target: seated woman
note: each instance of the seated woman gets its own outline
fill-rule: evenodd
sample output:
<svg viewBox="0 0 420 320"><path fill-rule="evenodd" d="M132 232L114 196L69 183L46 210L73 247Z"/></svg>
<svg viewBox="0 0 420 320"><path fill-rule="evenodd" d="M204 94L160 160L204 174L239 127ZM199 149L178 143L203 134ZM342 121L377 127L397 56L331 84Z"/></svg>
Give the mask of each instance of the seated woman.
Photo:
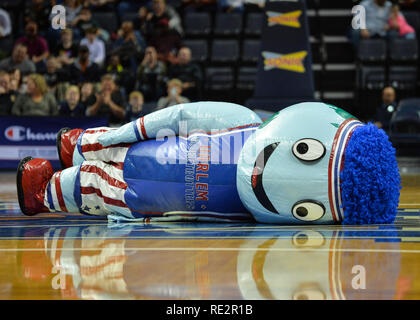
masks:
<svg viewBox="0 0 420 320"><path fill-rule="evenodd" d="M58 114L57 102L55 98L52 94L48 93L48 87L46 82L43 76L39 74L33 74L27 77L27 87L26 92L18 96L12 108L12 114L16 116L54 116Z"/></svg>
<svg viewBox="0 0 420 320"><path fill-rule="evenodd" d="M388 28L391 30L395 30L395 33L398 33L398 36L407 39L415 39L416 37L415 30L408 24L403 15L400 11L399 9L399 5L398 4L394 4L391 9L390 16L388 22Z"/></svg>

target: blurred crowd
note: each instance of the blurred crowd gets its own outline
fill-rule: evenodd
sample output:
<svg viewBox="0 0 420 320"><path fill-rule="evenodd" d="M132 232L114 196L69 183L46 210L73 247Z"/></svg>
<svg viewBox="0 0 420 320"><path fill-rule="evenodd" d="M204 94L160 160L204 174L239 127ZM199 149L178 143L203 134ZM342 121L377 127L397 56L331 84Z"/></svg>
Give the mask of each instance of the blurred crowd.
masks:
<svg viewBox="0 0 420 320"><path fill-rule="evenodd" d="M261 9L264 5L264 0L184 0L168 2L161 0L26 0L21 32L13 30L10 16L6 10L0 8L0 38L13 34L15 39L12 54L0 60L0 116L70 116L74 117L103 116L108 118L110 125L120 125L144 114L144 103L152 104L154 108L148 112L181 103L200 100L202 96L203 75L200 67L192 61L191 49L183 45L183 26L181 18L185 12L209 11L220 12L238 12ZM106 30L94 17L94 12L117 12L118 21L116 30ZM58 3L66 8L66 29L52 29L52 7ZM136 15L128 19L124 18L134 11Z"/></svg>
<svg viewBox="0 0 420 320"><path fill-rule="evenodd" d="M417 11L420 9L420 2L417 0L362 0L359 4L365 8L365 19L366 25L359 28L352 26L351 30L350 39L357 50L361 41L368 39L385 39L388 46L392 46L392 39L408 39L413 41L417 38L415 28L408 23L405 16L401 11L401 8ZM398 109L397 93L396 88L390 83L383 87L381 94L381 101L376 108L374 113L369 120L379 127L389 134L392 116ZM414 63L411 67L415 70L417 67Z"/></svg>
<svg viewBox="0 0 420 320"><path fill-rule="evenodd" d="M204 86L204 77L201 66L193 61L191 49L184 45L183 15L192 12L238 12L242 13L262 11L266 0L30 0L20 0L22 6L18 7L19 25L13 24L13 16L17 13L0 8L0 38L13 38L13 47L11 55L3 55L0 47L0 116L66 116L75 117L98 116L107 117L111 126L117 126L150 112L177 104L205 99ZM352 30L351 39L356 47L361 39L376 38L416 38L415 29L408 24L400 9L418 5L418 0L363 0L359 3L366 9L366 28ZM66 17L66 29L52 29L53 5L64 5ZM95 13L116 13L117 20L114 28L113 21L96 21ZM379 109L373 120L378 123L386 123ZM386 104L382 112L387 118L395 111Z"/></svg>
<svg viewBox="0 0 420 320"><path fill-rule="evenodd" d="M379 0L364 0L359 3L365 10L365 27L361 26L360 28L352 28L350 37L354 45L357 47L361 39L378 38L384 38L388 39L397 38L414 39L416 38L415 29L408 24L403 14L400 10L400 4L405 5L406 6L415 2L416 1L399 1Z"/></svg>

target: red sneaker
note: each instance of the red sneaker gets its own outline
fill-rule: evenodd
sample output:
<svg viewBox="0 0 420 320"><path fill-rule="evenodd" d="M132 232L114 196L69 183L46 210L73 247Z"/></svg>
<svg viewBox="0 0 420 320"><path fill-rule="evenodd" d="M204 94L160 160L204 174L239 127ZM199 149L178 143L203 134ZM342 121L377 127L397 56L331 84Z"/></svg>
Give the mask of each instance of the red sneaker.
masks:
<svg viewBox="0 0 420 320"><path fill-rule="evenodd" d="M48 160L40 159L35 159L31 157L26 157L20 161L17 170L17 191L19 203L21 210L25 215L32 216L39 213L50 212L48 208L44 206L44 197L47 185L53 174L53 169L50 162Z"/></svg>
<svg viewBox="0 0 420 320"><path fill-rule="evenodd" d="M58 154L62 170L69 167L73 166L72 159L73 161L73 152L77 142L79 135L85 130L81 129L75 129L71 130L70 128L62 128L57 134L57 140L56 138L57 148Z"/></svg>

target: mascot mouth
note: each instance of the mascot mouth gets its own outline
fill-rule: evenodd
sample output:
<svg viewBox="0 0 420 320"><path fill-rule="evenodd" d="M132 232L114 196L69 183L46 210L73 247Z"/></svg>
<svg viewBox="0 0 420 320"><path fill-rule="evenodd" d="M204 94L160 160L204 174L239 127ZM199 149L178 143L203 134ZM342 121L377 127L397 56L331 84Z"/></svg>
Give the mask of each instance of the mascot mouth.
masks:
<svg viewBox="0 0 420 320"><path fill-rule="evenodd" d="M278 214L278 213L269 199L264 189L263 184L263 173L265 166L269 159L272 154L279 144L279 142L276 142L265 147L259 154L255 162L253 170L251 177L251 181L252 189L257 199L263 207L269 211Z"/></svg>

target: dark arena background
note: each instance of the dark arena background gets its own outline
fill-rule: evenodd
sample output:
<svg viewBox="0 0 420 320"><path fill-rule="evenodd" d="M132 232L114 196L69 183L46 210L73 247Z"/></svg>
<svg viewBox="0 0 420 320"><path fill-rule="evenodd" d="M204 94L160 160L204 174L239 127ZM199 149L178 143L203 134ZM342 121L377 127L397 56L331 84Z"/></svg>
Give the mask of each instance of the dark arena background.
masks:
<svg viewBox="0 0 420 320"><path fill-rule="evenodd" d="M419 70L420 1L349 0L58 0L0 0L0 300L31 299L53 300L64 299L221 300L354 300L416 300L420 298L420 105ZM60 168L56 146L56 134L62 128L117 127L157 110L178 104L198 101L221 101L237 103L253 110L264 120L285 107L307 101L324 102L342 108L362 121L373 123L385 131L396 150L402 185L397 217L392 225L280 225L245 223L113 223L104 217L61 212L27 216L20 211L16 187L16 169L20 160L27 156L50 160L56 170Z"/></svg>

